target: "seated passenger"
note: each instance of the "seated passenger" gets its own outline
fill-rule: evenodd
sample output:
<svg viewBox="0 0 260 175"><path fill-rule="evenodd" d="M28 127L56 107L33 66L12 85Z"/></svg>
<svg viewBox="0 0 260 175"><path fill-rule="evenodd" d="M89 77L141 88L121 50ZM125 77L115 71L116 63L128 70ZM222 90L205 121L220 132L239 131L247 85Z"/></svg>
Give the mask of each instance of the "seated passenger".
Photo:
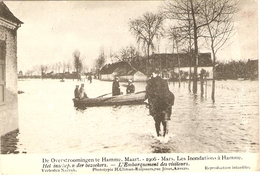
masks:
<svg viewBox="0 0 260 175"><path fill-rule="evenodd" d="M132 82L131 78L129 81L128 79L128 85L126 91L127 94L134 93L135 91L135 87Z"/></svg>

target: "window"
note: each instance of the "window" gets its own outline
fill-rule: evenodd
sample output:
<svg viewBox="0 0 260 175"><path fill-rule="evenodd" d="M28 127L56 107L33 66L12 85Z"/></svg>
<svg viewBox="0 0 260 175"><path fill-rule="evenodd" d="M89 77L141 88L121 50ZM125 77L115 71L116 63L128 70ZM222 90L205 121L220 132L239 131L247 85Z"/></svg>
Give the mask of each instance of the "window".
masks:
<svg viewBox="0 0 260 175"><path fill-rule="evenodd" d="M5 41L0 40L0 104L3 104L5 100L5 88L6 82L5 82L6 80L5 75L6 77L5 72L5 68L6 52L6 45Z"/></svg>

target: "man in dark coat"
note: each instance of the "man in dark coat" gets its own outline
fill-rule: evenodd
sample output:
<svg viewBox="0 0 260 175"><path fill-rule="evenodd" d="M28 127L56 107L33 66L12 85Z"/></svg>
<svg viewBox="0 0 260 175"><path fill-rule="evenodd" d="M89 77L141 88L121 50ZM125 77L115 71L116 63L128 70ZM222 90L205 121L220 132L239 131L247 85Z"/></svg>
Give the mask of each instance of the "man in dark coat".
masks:
<svg viewBox="0 0 260 175"><path fill-rule="evenodd" d="M120 95L120 87L118 77L115 77L115 78L112 85L112 96Z"/></svg>
<svg viewBox="0 0 260 175"><path fill-rule="evenodd" d="M161 136L160 127L161 122L163 126L163 136L164 136L169 133L168 132L168 122L170 119L172 111L172 107L174 104L174 94L169 90L168 83L159 76L159 72L155 71L152 76L150 80L148 80L146 88L146 98L148 99L149 109L150 115L153 116L155 123L155 127L157 135L157 136Z"/></svg>
<svg viewBox="0 0 260 175"><path fill-rule="evenodd" d="M79 85L76 85L76 87L74 91L74 96L75 98L79 98Z"/></svg>

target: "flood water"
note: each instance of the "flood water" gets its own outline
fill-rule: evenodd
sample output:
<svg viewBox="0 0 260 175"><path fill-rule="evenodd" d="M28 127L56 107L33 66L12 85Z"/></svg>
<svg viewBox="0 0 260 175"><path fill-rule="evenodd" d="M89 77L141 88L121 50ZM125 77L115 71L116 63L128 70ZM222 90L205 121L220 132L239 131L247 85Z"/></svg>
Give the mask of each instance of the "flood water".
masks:
<svg viewBox="0 0 260 175"><path fill-rule="evenodd" d="M73 107L73 99L75 85L79 85L81 82L70 80L63 82L59 80L18 80L18 89L26 92L18 95L19 115L19 132L8 138L2 144L2 149L7 150L8 143L12 143L15 149L6 152L3 154L10 153L26 154L37 153L224 153L247 152L258 152L259 140L258 119L258 81L237 81L233 80L221 81L216 81L216 86L215 103L213 103L210 97L211 93L211 82L208 80L207 93L201 97L200 92L200 86L198 86L198 95L194 95L188 91L188 83L181 83L180 89L177 83L169 83L170 90L175 94L175 103L169 126L169 142L162 142L156 138L153 118L148 115L148 109L143 105L100 107L91 107L83 111L77 110ZM92 83L85 82L85 89L89 97L96 97L111 92L112 82L99 81L94 79ZM136 92L145 90L146 82L141 83L134 83L136 87ZM121 86L122 91L125 93L125 87ZM9 138L15 141L8 142ZM127 84L122 82L120 85Z"/></svg>

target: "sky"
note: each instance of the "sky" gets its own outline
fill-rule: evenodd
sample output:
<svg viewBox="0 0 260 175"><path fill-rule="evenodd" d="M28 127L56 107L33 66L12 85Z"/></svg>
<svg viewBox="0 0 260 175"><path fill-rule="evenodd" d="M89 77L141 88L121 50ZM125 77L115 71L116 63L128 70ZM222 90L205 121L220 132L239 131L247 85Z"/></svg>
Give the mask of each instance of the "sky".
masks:
<svg viewBox="0 0 260 175"><path fill-rule="evenodd" d="M97 59L100 52L100 48L104 48L106 56L123 48L130 45L138 47L135 38L129 31L129 20L138 18L147 11L152 12L158 12L158 7L164 2L160 1L6 1L5 3L14 15L24 23L18 30L18 45L17 49L18 63L18 70L26 71L36 65L45 65L74 59L72 53L76 50L80 51L81 57L90 68L92 67L95 59ZM257 1L253 0L243 0L240 4L240 10L236 16L236 32L232 40L232 44L219 51L219 60L258 59L257 46L258 37L257 32L258 21L257 18ZM171 46L166 42L161 44L160 52L170 52Z"/></svg>

